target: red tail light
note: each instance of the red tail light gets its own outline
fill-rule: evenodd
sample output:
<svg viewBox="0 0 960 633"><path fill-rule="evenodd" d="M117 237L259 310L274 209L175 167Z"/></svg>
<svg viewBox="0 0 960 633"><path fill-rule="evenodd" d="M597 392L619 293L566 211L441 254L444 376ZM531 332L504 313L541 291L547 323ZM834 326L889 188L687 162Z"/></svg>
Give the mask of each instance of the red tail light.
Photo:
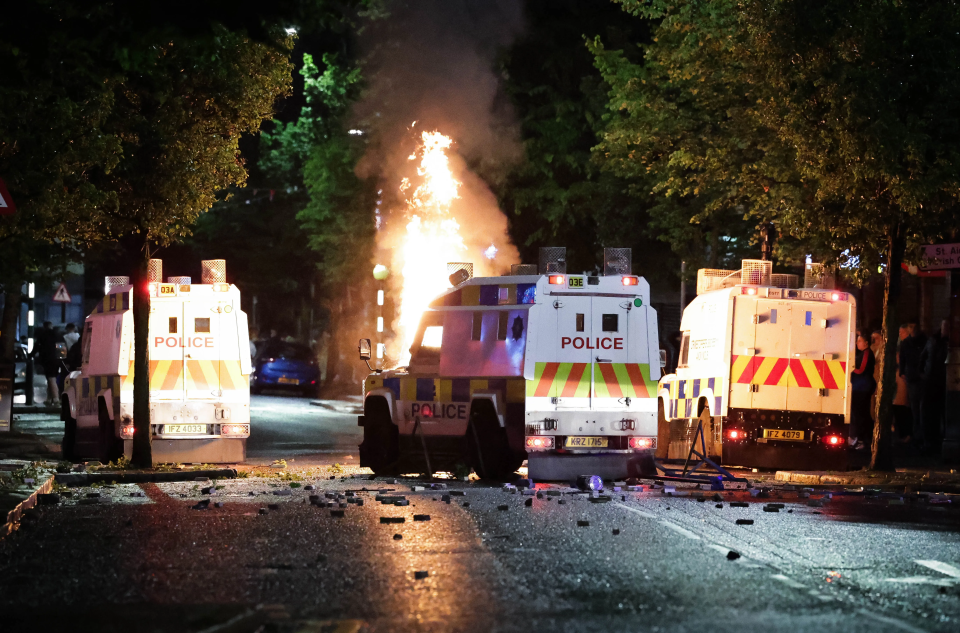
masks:
<svg viewBox="0 0 960 633"><path fill-rule="evenodd" d="M637 286L639 283L639 278L635 276L622 276L622 284L625 286Z"/></svg>
<svg viewBox="0 0 960 633"><path fill-rule="evenodd" d="M221 426L221 435L226 436L249 436L250 432L249 425L243 424L225 424Z"/></svg>
<svg viewBox="0 0 960 633"><path fill-rule="evenodd" d="M740 440L745 439L746 435L743 431L736 429L728 429L726 433L727 438L731 440Z"/></svg>
<svg viewBox="0 0 960 633"><path fill-rule="evenodd" d="M742 294L749 295L756 295L757 293L757 288L753 287L742 287L741 292Z"/></svg>
<svg viewBox="0 0 960 633"><path fill-rule="evenodd" d="M652 437L630 437L628 440L628 445L630 449L640 450L647 449L656 448L656 438Z"/></svg>
<svg viewBox="0 0 960 633"><path fill-rule="evenodd" d="M134 425L125 425L121 426L120 433L122 439L132 439L134 435L135 430Z"/></svg>
<svg viewBox="0 0 960 633"><path fill-rule="evenodd" d="M526 447L529 450L549 450L554 448L555 444L555 439L551 436L528 436L525 441Z"/></svg>
<svg viewBox="0 0 960 633"><path fill-rule="evenodd" d="M845 439L842 435L832 434L823 437L822 440L826 445L833 447L838 447L844 445Z"/></svg>
<svg viewBox="0 0 960 633"><path fill-rule="evenodd" d="M550 275L548 279L550 285L563 285L564 281L564 275Z"/></svg>

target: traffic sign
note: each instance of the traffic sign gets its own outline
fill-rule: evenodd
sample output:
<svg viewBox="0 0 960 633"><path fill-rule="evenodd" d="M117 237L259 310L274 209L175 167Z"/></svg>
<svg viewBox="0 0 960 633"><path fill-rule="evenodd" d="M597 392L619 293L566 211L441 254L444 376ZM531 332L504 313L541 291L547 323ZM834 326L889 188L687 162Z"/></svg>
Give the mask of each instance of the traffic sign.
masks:
<svg viewBox="0 0 960 633"><path fill-rule="evenodd" d="M16 211L16 207L5 185L4 181L0 177L0 215L13 215Z"/></svg>
<svg viewBox="0 0 960 633"><path fill-rule="evenodd" d="M52 299L54 302L67 303L71 303L71 297L64 283L61 282L58 288L54 294Z"/></svg>
<svg viewBox="0 0 960 633"><path fill-rule="evenodd" d="M927 245L922 247L922 255L919 268L924 271L956 268L960 268L960 244Z"/></svg>

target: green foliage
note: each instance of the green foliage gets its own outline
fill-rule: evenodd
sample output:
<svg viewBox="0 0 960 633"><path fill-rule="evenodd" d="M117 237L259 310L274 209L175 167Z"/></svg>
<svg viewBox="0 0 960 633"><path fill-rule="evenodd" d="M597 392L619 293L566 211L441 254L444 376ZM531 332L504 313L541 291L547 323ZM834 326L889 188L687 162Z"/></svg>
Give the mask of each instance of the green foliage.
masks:
<svg viewBox="0 0 960 633"><path fill-rule="evenodd" d="M646 37L646 21L626 18L609 3L533 2L526 4L527 31L503 55L500 62L503 83L520 121L525 160L495 186L501 207L512 213L511 231L526 261L536 261L536 247L551 243L567 246L569 267L573 270L593 269L599 262L599 253L603 246L632 246L639 271L662 269L666 249L658 245L648 227L650 196L631 189L631 181L610 170L604 170L590 155L603 121L609 87L597 75L591 54L583 47L583 39L601 33L619 44Z"/></svg>

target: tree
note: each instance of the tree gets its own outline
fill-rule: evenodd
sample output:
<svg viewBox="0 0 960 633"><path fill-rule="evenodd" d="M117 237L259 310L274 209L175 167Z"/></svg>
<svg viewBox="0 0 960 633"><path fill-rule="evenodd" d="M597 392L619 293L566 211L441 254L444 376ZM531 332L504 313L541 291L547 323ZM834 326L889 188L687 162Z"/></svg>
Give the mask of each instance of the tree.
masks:
<svg viewBox="0 0 960 633"><path fill-rule="evenodd" d="M891 468L888 437L895 384L896 332L901 263L909 246L932 239L954 222L958 177L957 144L960 41L956 38L958 17L951 2L906 3L871 0L845 3L761 2L754 0L710 3L622 0L625 10L660 21L656 34L657 46L649 47L643 68L629 67L614 53L595 45L598 61L612 87L608 133L598 150L614 169L653 171L660 192L704 196L708 208L742 208L753 217L775 219L782 231L864 273L882 263L886 281L884 316L886 349L871 467ZM683 208L671 212L679 222L690 216Z"/></svg>
<svg viewBox="0 0 960 633"><path fill-rule="evenodd" d="M956 225L960 182L960 38L960 15L954 2L932 1L917 3L877 0L842 3L811 3L785 0L771 3L747 3L744 20L755 61L753 78L770 89L759 110L764 122L797 152L796 167L808 189L808 204L783 204L779 219L799 237L817 235L858 258L862 268L883 264L885 279L883 322L885 349L878 392L878 421L874 432L871 468L892 469L889 437L896 384L897 312L901 281L901 265L909 247L934 240Z"/></svg>
<svg viewBox="0 0 960 633"><path fill-rule="evenodd" d="M351 134L345 127L346 117L362 86L361 68L328 53L323 58L323 71L315 64L312 56L305 54L303 68L305 105L297 121L287 124L277 123L274 132L263 134L262 143L264 150L263 169L275 179L301 179L309 198L296 217L308 236L308 245L317 253L320 298L329 315L329 329L332 334L327 373L328 384L339 374L339 341L344 335L348 323L355 320L362 302L352 301L356 292L369 285L373 261L377 193L375 183L358 177L354 169L364 150L364 137L360 134Z"/></svg>

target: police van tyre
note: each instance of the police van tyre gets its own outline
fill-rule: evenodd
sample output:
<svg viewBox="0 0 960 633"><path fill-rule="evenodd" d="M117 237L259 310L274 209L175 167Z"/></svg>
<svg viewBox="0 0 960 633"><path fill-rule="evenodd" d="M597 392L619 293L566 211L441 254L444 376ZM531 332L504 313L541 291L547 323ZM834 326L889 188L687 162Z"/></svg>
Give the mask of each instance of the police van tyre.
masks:
<svg viewBox="0 0 960 633"><path fill-rule="evenodd" d="M117 461L123 454L123 442L116 434L114 421L110 419L105 400L100 397L98 410L99 428L99 457L101 462L105 464L111 462Z"/></svg>
<svg viewBox="0 0 960 633"><path fill-rule="evenodd" d="M371 468L375 475L390 475L395 474L399 457L399 429L392 421L386 401L381 398L371 398L366 401L364 416L364 439L359 448L361 461L361 465Z"/></svg>
<svg viewBox="0 0 960 633"><path fill-rule="evenodd" d="M479 401L472 406L466 436L469 464L481 479L503 479L514 473L522 465L523 457L511 450L505 431L499 424L497 416L492 404L488 401Z"/></svg>
<svg viewBox="0 0 960 633"><path fill-rule="evenodd" d="M62 398L61 413L61 419L64 423L64 434L62 442L62 459L72 462L76 457L76 439L77 423L75 419L70 416L69 400L65 397Z"/></svg>

